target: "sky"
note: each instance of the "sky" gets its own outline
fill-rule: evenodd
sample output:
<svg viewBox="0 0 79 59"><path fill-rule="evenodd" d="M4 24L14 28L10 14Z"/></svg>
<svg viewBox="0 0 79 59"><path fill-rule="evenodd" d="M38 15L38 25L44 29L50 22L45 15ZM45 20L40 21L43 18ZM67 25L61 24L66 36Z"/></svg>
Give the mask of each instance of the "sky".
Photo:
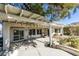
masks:
<svg viewBox="0 0 79 59"><path fill-rule="evenodd" d="M67 25L75 22L79 22L79 10L78 8L74 14L73 15L73 10L71 10L71 14L72 12L70 20L68 17L64 19L59 19L61 20L56 22L62 24ZM48 5L46 4L44 6L46 10L48 7ZM50 17L49 16L49 18L50 18Z"/></svg>
<svg viewBox="0 0 79 59"><path fill-rule="evenodd" d="M64 19L62 19L59 21L57 21L58 23L66 25L71 24L69 23L79 22L79 9L77 9L76 13L71 15L71 16L70 20L68 17Z"/></svg>

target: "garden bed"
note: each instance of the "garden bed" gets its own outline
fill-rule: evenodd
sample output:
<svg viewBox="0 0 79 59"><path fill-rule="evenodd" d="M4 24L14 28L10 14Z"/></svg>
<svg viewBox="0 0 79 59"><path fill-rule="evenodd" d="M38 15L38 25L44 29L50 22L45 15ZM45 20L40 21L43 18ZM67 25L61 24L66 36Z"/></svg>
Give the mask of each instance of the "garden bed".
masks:
<svg viewBox="0 0 79 59"><path fill-rule="evenodd" d="M59 40L59 44L62 45L69 46L74 48L79 49L79 38L69 37L71 38L67 38Z"/></svg>
<svg viewBox="0 0 79 59"><path fill-rule="evenodd" d="M79 50L72 47L62 45L58 45L57 48L65 51L75 56L79 56Z"/></svg>
<svg viewBox="0 0 79 59"><path fill-rule="evenodd" d="M59 43L60 44L56 47L58 48L68 52L74 55L79 56L79 38L75 37L68 37L70 38L65 38L61 39L58 41Z"/></svg>

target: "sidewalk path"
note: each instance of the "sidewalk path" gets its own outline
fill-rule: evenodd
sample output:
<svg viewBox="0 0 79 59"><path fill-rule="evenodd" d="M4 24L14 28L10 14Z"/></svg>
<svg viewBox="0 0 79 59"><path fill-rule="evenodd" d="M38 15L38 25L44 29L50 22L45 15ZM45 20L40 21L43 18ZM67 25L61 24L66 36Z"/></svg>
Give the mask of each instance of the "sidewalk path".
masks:
<svg viewBox="0 0 79 59"><path fill-rule="evenodd" d="M48 42L48 38L39 38L33 41L37 43L37 46L36 47L30 46L26 47L28 46L21 46L19 49L15 50L15 52L10 56L72 56L72 55L64 51L57 49L46 47L45 48L44 43L47 39Z"/></svg>

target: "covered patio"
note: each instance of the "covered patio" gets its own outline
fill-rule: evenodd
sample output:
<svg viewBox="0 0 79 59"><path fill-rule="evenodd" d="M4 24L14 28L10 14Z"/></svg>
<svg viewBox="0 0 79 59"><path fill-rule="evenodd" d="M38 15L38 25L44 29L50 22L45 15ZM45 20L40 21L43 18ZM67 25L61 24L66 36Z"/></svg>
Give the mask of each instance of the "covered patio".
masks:
<svg viewBox="0 0 79 59"><path fill-rule="evenodd" d="M52 43L52 36L56 33L59 35L63 35L63 25L62 25L55 23L49 23L45 17L44 19L44 17L34 13L24 10L17 8L13 6L9 5L0 4L0 20L2 24L3 28L2 27L3 35L3 50L7 50L8 51L10 49L11 43L14 43L12 42L16 43L17 42L26 40L27 42L27 38L29 41L29 37L31 40L31 38L35 38L42 37L42 35L46 36L50 36L51 41ZM40 42L35 42L39 45L38 43ZM58 29L56 32L55 29ZM34 41L36 41L35 39ZM33 43L32 41L31 43Z"/></svg>

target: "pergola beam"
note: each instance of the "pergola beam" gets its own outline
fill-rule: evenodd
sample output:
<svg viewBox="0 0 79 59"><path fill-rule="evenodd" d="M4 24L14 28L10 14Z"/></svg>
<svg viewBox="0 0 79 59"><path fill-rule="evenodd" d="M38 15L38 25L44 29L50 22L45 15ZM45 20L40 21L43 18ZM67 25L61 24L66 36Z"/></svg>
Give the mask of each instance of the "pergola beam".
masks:
<svg viewBox="0 0 79 59"><path fill-rule="evenodd" d="M11 14L18 15L19 13L20 17L26 16L25 17L27 18L34 19L41 21L46 19L42 16L28 11L20 9L16 7L9 5L5 5L5 12L6 14L10 13ZM41 19L42 20L40 20L40 19Z"/></svg>
<svg viewBox="0 0 79 59"><path fill-rule="evenodd" d="M8 5L5 5L5 13L8 14L8 13L7 9Z"/></svg>
<svg viewBox="0 0 79 59"><path fill-rule="evenodd" d="M0 16L1 19L0 20L9 21L13 21L13 22L17 21L18 22L22 22L26 23L26 22L38 24L46 26L47 26L49 25L45 22L40 21L31 19L30 18L20 17L15 15L9 14L7 14L0 12L1 15Z"/></svg>
<svg viewBox="0 0 79 59"><path fill-rule="evenodd" d="M20 16L21 18L23 14L23 10L21 10Z"/></svg>

